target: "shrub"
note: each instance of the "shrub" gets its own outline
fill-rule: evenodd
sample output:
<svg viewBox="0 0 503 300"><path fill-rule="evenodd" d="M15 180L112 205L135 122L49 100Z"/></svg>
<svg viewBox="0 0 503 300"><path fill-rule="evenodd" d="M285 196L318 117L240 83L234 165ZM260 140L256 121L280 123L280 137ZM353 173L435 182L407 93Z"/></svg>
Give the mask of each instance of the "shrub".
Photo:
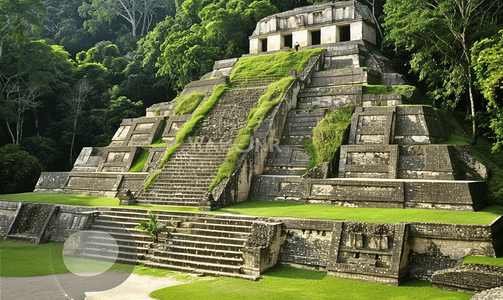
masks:
<svg viewBox="0 0 503 300"><path fill-rule="evenodd" d="M18 145L9 144L0 148L0 194L18 193L32 191L39 177L42 170L42 167L38 159L25 151Z"/></svg>

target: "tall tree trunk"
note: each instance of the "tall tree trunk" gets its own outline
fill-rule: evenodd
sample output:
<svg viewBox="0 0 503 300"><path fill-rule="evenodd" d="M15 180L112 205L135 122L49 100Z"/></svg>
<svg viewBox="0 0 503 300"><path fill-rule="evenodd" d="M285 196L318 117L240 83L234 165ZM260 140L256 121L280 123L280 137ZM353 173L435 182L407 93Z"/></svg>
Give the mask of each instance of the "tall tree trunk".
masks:
<svg viewBox="0 0 503 300"><path fill-rule="evenodd" d="M74 143L76 132L77 121L78 115L75 117L74 124L73 133L72 138L70 152L70 157L69 155L70 161L70 166L74 165L73 164L73 153Z"/></svg>
<svg viewBox="0 0 503 300"><path fill-rule="evenodd" d="M7 127L8 130L10 135L11 135L12 140L12 144L16 144L15 142L15 138L13 133L10 127L10 125L8 121L6 120L5 120Z"/></svg>
<svg viewBox="0 0 503 300"><path fill-rule="evenodd" d="M1 38L0 41L0 59L2 57L2 53L3 45L4 38Z"/></svg>
<svg viewBox="0 0 503 300"><path fill-rule="evenodd" d="M474 101L472 83L470 79L469 86L469 94L471 110L472 122L472 131L474 139L476 138L476 129L477 129L475 117L475 106ZM470 74L470 78L471 80L471 76Z"/></svg>

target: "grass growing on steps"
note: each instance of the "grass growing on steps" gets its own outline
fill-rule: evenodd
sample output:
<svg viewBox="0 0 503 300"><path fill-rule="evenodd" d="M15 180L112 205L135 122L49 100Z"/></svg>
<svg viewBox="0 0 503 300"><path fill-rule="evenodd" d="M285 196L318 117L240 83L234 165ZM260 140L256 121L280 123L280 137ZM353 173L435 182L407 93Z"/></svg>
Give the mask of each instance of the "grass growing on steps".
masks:
<svg viewBox="0 0 503 300"><path fill-rule="evenodd" d="M306 139L303 143L311 157L307 170L309 170L318 164L324 162L329 162L333 160L335 154L341 145L345 142L352 119L353 107L351 106L346 106L326 114L313 130L313 135L312 139Z"/></svg>
<svg viewBox="0 0 503 300"><path fill-rule="evenodd" d="M205 97L205 93L202 93L194 92L185 96L181 96L174 100L175 101L177 102L176 109L175 107L174 115L180 115L189 114L193 112L197 107L203 99Z"/></svg>
<svg viewBox="0 0 503 300"><path fill-rule="evenodd" d="M476 264L487 265L503 267L503 257L498 258L494 258L482 256L467 256L463 258L463 264Z"/></svg>
<svg viewBox="0 0 503 300"><path fill-rule="evenodd" d="M143 188L144 193L157 178L161 172L160 168L159 170L156 170L147 180Z"/></svg>
<svg viewBox="0 0 503 300"><path fill-rule="evenodd" d="M388 94L401 94L403 95L407 93L411 93L418 89L415 86L407 85L390 86L382 85L363 85L363 94L385 95Z"/></svg>
<svg viewBox="0 0 503 300"><path fill-rule="evenodd" d="M369 208L359 208L335 206L309 205L288 202L270 201L249 201L239 204L217 210L217 212L225 213L240 214L269 217L287 217L311 219L338 220L354 221L376 223L420 222L464 224L479 224L488 225L499 216L503 214L503 207L499 206L494 206L486 208L478 212L466 212L423 209Z"/></svg>
<svg viewBox="0 0 503 300"><path fill-rule="evenodd" d="M283 77L287 76L290 70L294 69L299 73L302 71L309 58L322 52L325 48L318 48L316 49L309 49L296 52L294 51L286 51L273 54L253 56L240 58L233 68L233 71L230 77L231 82L238 80L243 83L254 80L257 77Z"/></svg>
<svg viewBox="0 0 503 300"><path fill-rule="evenodd" d="M119 205L119 198L99 197L83 195L61 194L46 194L31 192L30 193L8 194L0 195L0 200L9 200L31 202L47 203L63 205L83 206L94 207L116 207L136 209L153 210L181 211L194 212L201 212L195 207L179 207L161 206L137 204L128 206Z"/></svg>
<svg viewBox="0 0 503 300"><path fill-rule="evenodd" d="M290 51L267 55L263 55L241 58L236 64L230 77L231 82L237 80L245 83L249 80L254 80L255 76L264 77L282 78L268 85L264 94L260 97L256 107L251 110L247 118L247 125L239 131L232 148L227 154L225 160L219 168L218 173L209 187L210 192L225 178L230 177L236 167L240 154L249 146L251 138L269 112L282 98L284 94L296 77L287 77L290 70L295 69L298 73L302 71L307 63L310 57L317 55L323 51L323 48L295 52Z"/></svg>
<svg viewBox="0 0 503 300"><path fill-rule="evenodd" d="M213 280L196 282L183 285L168 287L153 292L149 295L156 299L203 299L207 300L216 299L238 299L242 300L251 299L307 299L311 300L320 299L387 299L403 300L414 299L430 299L445 300L470 299L472 294L434 289L428 281L409 281L399 287L374 284L334 277L327 276L325 272L281 267L275 267L263 274L263 278L257 282L226 277L220 277Z"/></svg>
<svg viewBox="0 0 503 300"><path fill-rule="evenodd" d="M142 172L142 171L149 156L149 151L146 150L142 148L141 147L140 152L134 160L129 171L130 172Z"/></svg>
<svg viewBox="0 0 503 300"><path fill-rule="evenodd" d="M236 166L240 154L249 146L252 135L258 128L263 120L269 112L282 98L286 90L296 78L294 77L285 77L268 86L265 92L259 99L257 106L251 110L247 118L247 126L239 131L233 146L226 156L225 160L219 168L218 172L209 188L210 193L225 177L230 177Z"/></svg>
<svg viewBox="0 0 503 300"><path fill-rule="evenodd" d="M187 140L189 136L193 131L198 122L203 119L209 114L224 92L230 88L226 84L221 84L216 87L213 91L211 96L194 112L190 120L183 125L177 133L175 138L176 142L173 146L168 149L163 157L159 166L162 169L169 160L176 150L183 142Z"/></svg>

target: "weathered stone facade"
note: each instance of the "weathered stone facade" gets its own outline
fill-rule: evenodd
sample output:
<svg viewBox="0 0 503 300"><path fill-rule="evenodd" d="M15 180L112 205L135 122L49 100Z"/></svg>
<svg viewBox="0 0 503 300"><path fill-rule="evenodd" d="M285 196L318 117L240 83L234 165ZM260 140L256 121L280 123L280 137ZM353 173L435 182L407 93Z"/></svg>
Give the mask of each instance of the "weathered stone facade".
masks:
<svg viewBox="0 0 503 300"><path fill-rule="evenodd" d="M293 48L297 42L300 47L316 45L323 45L347 41L357 41L361 40L376 44L376 31L374 22L369 8L356 1L342 1L334 3L328 3L298 8L266 17L258 22L255 30L250 38L250 53L256 53L282 50L286 47Z"/></svg>

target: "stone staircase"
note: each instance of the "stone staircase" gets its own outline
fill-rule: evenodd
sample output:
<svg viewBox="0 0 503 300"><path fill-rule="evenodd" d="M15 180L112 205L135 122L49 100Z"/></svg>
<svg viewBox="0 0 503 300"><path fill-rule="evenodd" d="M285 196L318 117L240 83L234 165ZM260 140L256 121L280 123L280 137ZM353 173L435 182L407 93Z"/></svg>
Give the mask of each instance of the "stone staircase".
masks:
<svg viewBox="0 0 503 300"><path fill-rule="evenodd" d="M152 240L145 232L133 228L142 220L148 220L146 210L114 208L109 211L101 213L95 221L84 243L84 257L97 260L104 260L103 250L112 251L118 250L116 262L132 264L140 263L146 266L188 272L235 277L256 280L259 276L244 274L242 269L244 245L252 230L252 224L257 217L205 214L164 211L151 211L159 216L158 221L166 225L167 231L159 236L159 244L153 247Z"/></svg>
<svg viewBox="0 0 503 300"><path fill-rule="evenodd" d="M299 92L297 107L299 109L308 109L314 107L327 107L336 108L348 105L361 103L362 99L362 89L361 85L372 84L379 84L379 77L371 70L359 68L350 68L341 70L335 69L333 70L319 71L313 73L312 79L310 87L305 88Z"/></svg>
<svg viewBox="0 0 503 300"><path fill-rule="evenodd" d="M209 186L218 172L218 169L225 159L226 154L230 145L225 143L184 143L179 147L153 183L137 199L138 203L156 205L185 206L199 206L199 202L207 191Z"/></svg>
<svg viewBox="0 0 503 300"><path fill-rule="evenodd" d="M310 156L305 150L305 146L301 143L306 139L311 138L313 129L326 112L325 109L306 110L292 109L288 113L285 125L279 145L273 148L268 154L263 174L266 175L297 175L308 166L310 160Z"/></svg>

